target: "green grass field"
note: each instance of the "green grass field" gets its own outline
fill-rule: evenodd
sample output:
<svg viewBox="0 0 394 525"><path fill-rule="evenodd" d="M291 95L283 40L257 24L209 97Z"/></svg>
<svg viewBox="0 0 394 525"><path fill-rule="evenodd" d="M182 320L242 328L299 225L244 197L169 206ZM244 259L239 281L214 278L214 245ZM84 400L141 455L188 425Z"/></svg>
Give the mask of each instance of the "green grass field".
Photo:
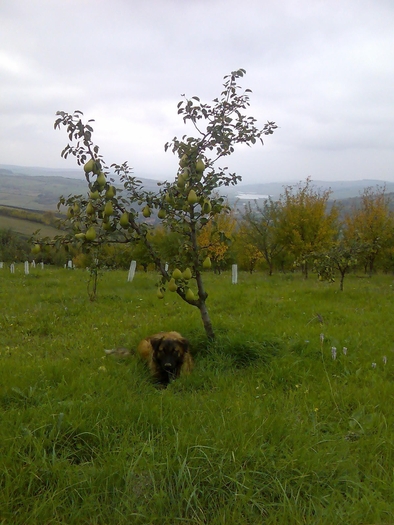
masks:
<svg viewBox="0 0 394 525"><path fill-rule="evenodd" d="M207 275L208 303L217 338L208 345L198 313L170 292L160 302L156 297L156 275L137 272L133 283L126 283L127 272L106 272L100 281L97 302L90 303L86 292L88 272L57 269L34 269L26 277L20 264L14 274L0 269L0 525L206 524L211 525L302 524L385 524L394 523L394 467L393 280L392 276L346 277L344 293L338 290L338 283L331 285L294 274L273 276L240 274L238 285L231 285L231 275ZM104 349L119 346L135 347L141 338L161 330L178 330L190 340L196 364L192 376L179 379L164 390L153 385L146 368L135 355L123 360L104 355Z"/></svg>
<svg viewBox="0 0 394 525"><path fill-rule="evenodd" d="M17 218L0 215L0 230L11 230L19 233L25 236L31 236L35 231L40 230L40 236L43 237L47 236L52 238L60 233L58 229L41 223Z"/></svg>

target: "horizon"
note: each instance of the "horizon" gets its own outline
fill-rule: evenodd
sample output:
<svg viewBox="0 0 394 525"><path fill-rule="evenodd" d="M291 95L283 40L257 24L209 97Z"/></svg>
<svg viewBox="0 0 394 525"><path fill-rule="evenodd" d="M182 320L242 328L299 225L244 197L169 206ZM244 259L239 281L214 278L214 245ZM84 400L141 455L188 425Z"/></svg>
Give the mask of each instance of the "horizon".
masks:
<svg viewBox="0 0 394 525"><path fill-rule="evenodd" d="M38 176L49 176L52 174L35 174L26 172L24 173L15 173L12 169L53 171L74 174L74 176L66 178L70 178L83 181L86 180L84 174L82 166L73 168L65 168L53 167L35 166L10 164L0 163L0 170L11 170L15 175ZM387 180L380 178L368 178L342 179L335 179L331 180L323 179L311 178L311 183L320 183L331 184L346 183L351 184L364 182L389 183L394 183L394 175L392 180ZM296 179L261 181L246 181L242 180L233 187L235 192L237 187L242 186L270 185L275 184L286 185L303 183L307 177ZM161 182L169 178L155 178L153 175L137 174L133 171L132 173L139 178L156 182ZM62 176L59 173L57 176Z"/></svg>

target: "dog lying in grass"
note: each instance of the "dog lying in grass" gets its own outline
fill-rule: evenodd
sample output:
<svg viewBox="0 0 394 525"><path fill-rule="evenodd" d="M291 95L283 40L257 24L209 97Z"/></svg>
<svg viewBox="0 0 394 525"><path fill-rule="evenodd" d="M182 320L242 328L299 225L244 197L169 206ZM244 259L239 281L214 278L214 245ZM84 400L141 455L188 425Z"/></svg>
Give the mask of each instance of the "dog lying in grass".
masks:
<svg viewBox="0 0 394 525"><path fill-rule="evenodd" d="M156 381L165 386L181 375L186 375L190 373L193 367L193 362L188 341L182 335L174 331L169 332L161 332L148 337L142 340L137 347L137 352L147 363L152 376ZM120 348L113 350L104 350L108 354L113 354L123 356L131 354L127 349Z"/></svg>

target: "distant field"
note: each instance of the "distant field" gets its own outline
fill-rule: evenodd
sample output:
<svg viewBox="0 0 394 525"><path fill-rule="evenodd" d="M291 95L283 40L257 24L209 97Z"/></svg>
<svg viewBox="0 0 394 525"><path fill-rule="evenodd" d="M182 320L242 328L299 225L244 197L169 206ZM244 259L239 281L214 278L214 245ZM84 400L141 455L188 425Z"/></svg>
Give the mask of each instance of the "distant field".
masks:
<svg viewBox="0 0 394 525"><path fill-rule="evenodd" d="M67 196L70 194L86 194L87 190L86 180L70 179L63 177L41 176L32 176L16 174L6 174L0 173L0 205L12 206L36 210L56 210L58 200L61 195Z"/></svg>
<svg viewBox="0 0 394 525"><path fill-rule="evenodd" d="M8 230L9 229L23 235L31 235L35 231L39 229L43 237L47 236L52 237L60 233L58 229L43 224L38 222L34 222L26 220L10 217L0 215L0 229Z"/></svg>
<svg viewBox="0 0 394 525"><path fill-rule="evenodd" d="M40 175L40 169L14 167L17 170L27 169L28 175L21 171L13 171L9 169L0 169L0 205L12 206L35 210L51 211L55 211L60 196L77 195L86 195L88 188L81 167L80 174L80 178L75 178L67 177L67 170L54 170L54 175L49 175L48 170L42 169L43 175ZM144 187L149 191L157 191L157 181L150 179L143 179ZM60 176L55 174L59 172L66 175ZM78 170L72 171L74 177Z"/></svg>

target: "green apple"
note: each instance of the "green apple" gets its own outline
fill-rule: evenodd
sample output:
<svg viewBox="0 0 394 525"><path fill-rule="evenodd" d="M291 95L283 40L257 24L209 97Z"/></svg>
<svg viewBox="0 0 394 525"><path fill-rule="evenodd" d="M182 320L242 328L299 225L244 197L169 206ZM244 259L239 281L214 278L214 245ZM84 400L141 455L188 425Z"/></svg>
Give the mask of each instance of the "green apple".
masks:
<svg viewBox="0 0 394 525"><path fill-rule="evenodd" d="M169 291L174 292L176 291L178 287L177 286L174 278L171 278L168 284L168 287Z"/></svg>
<svg viewBox="0 0 394 525"><path fill-rule="evenodd" d="M87 241L91 242L95 240L96 238L96 232L93 226L91 226L87 231L85 236Z"/></svg>
<svg viewBox="0 0 394 525"><path fill-rule="evenodd" d="M98 190L94 190L96 191L90 192L90 197L92 200L96 200L100 198L100 195Z"/></svg>
<svg viewBox="0 0 394 525"><path fill-rule="evenodd" d="M151 211L148 205L146 205L142 211L142 213L145 218L149 218L151 215Z"/></svg>
<svg viewBox="0 0 394 525"><path fill-rule="evenodd" d="M104 208L104 213L107 217L113 215L114 211L112 202L111 201L107 201Z"/></svg>
<svg viewBox="0 0 394 525"><path fill-rule="evenodd" d="M105 194L105 198L108 200L112 199L116 194L116 188L112 185L110 185Z"/></svg>
<svg viewBox="0 0 394 525"><path fill-rule="evenodd" d="M195 296L192 290L191 289L187 289L185 296L186 300L189 302L191 302L195 300Z"/></svg>
<svg viewBox="0 0 394 525"><path fill-rule="evenodd" d="M204 269L210 269L211 267L211 260L209 256L207 256L203 262L202 266L203 266Z"/></svg>
<svg viewBox="0 0 394 525"><path fill-rule="evenodd" d="M195 190L191 189L188 195L187 200L190 205L193 205L197 203L199 199L198 198L197 194L196 194Z"/></svg>
<svg viewBox="0 0 394 525"><path fill-rule="evenodd" d="M81 233L76 233L75 236L76 239L80 240L84 240L86 236L85 233L79 232Z"/></svg>
<svg viewBox="0 0 394 525"><path fill-rule="evenodd" d="M127 229L129 226L129 216L128 212L124 212L120 218L119 223L121 227Z"/></svg>
<svg viewBox="0 0 394 525"><path fill-rule="evenodd" d="M202 159L198 159L195 166L195 169L197 173L202 173L205 169L205 165Z"/></svg>
<svg viewBox="0 0 394 525"><path fill-rule="evenodd" d="M185 269L182 275L183 279L188 280L190 280L192 277L192 273L190 268L189 267Z"/></svg>
<svg viewBox="0 0 394 525"><path fill-rule="evenodd" d="M97 183L100 189L103 189L106 183L106 178L104 173L102 172L101 171L98 175L97 179Z"/></svg>
<svg viewBox="0 0 394 525"><path fill-rule="evenodd" d="M177 188L181 190L184 189L186 182L181 173L179 176L178 174L177 184Z"/></svg>
<svg viewBox="0 0 394 525"><path fill-rule="evenodd" d="M41 247L38 243L34 245L31 251L32 251L33 254L37 254L41 251Z"/></svg>
<svg viewBox="0 0 394 525"><path fill-rule="evenodd" d="M206 214L210 213L212 209L211 203L210 203L209 199L205 199L203 204L202 209L203 213Z"/></svg>
<svg viewBox="0 0 394 525"><path fill-rule="evenodd" d="M91 158L84 166L84 169L85 173L88 173L93 171L95 167L95 163L94 159Z"/></svg>
<svg viewBox="0 0 394 525"><path fill-rule="evenodd" d="M182 272L177 268L173 270L172 277L175 279L181 279L182 277Z"/></svg>

